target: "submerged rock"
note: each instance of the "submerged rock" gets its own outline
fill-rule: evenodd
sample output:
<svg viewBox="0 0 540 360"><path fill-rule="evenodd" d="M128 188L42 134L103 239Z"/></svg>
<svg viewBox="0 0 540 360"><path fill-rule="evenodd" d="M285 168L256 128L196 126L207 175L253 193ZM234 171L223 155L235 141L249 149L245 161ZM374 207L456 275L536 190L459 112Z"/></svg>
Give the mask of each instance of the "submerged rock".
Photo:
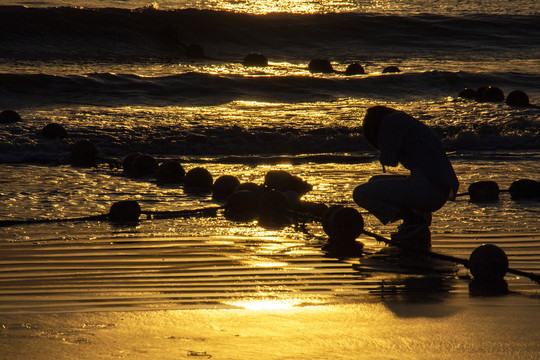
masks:
<svg viewBox="0 0 540 360"><path fill-rule="evenodd" d="M308 65L308 70L312 73L332 73L335 71L334 70L329 60L323 59L313 59Z"/></svg>
<svg viewBox="0 0 540 360"><path fill-rule="evenodd" d="M268 66L268 59L263 55L259 53L250 53L244 58L243 63L246 66L253 66L264 67Z"/></svg>
<svg viewBox="0 0 540 360"><path fill-rule="evenodd" d="M198 188L202 188L210 190L213 184L213 178L211 174L207 169L200 167L195 168L191 169L186 173L185 180L185 186L188 187Z"/></svg>
<svg viewBox="0 0 540 360"><path fill-rule="evenodd" d="M22 121L21 117L16 111L12 110L3 110L0 114L0 124L6 124L11 123L18 122Z"/></svg>

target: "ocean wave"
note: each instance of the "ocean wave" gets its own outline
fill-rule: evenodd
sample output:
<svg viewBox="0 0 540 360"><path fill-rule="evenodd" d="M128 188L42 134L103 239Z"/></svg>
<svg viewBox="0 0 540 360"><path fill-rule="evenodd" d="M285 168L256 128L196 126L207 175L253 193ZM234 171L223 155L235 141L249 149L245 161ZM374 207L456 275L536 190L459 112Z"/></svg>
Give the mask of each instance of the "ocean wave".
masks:
<svg viewBox="0 0 540 360"><path fill-rule="evenodd" d="M302 101L313 101L343 97L366 97L377 99L402 97L417 98L437 98L457 95L460 90L466 87L476 88L486 85L496 85L507 92L517 89L534 89L540 81L540 73L483 73L432 71L424 72L406 72L394 74L377 74L349 77L342 74L336 74L332 76L313 76L305 69L305 75L283 76L264 75L254 76L228 74L222 75L192 72L156 77L147 77L130 74L98 73L79 75L19 74L0 73L0 99L5 104L15 104L19 105L41 103L54 104L63 103L117 105L169 105L222 103L240 99L289 102ZM408 90L404 93L405 86Z"/></svg>
<svg viewBox="0 0 540 360"><path fill-rule="evenodd" d="M73 59L78 60L93 59L114 61L176 56L181 60L186 58L182 54L169 51L179 43L187 45L195 43L200 44L214 56L229 57L251 50L270 51L280 57L300 57L310 52L314 54L330 54L343 53L351 57L362 52L375 53L379 51L401 53L405 47L420 50L424 48L437 49L445 53L467 50L475 52L489 51L499 53L537 47L540 43L540 21L536 15L490 15L486 14L455 16L421 14L408 16L348 13L312 14L291 14L283 13L262 15L244 14L222 11L188 9L178 10L157 10L137 11L111 8L93 9L71 8L29 8L0 6L0 12L2 36L0 40L0 55L6 59Z"/></svg>
<svg viewBox="0 0 540 360"><path fill-rule="evenodd" d="M40 163L59 164L68 163L71 149L76 141L83 139L89 140L96 144L103 156L120 160L129 153L140 152L156 155L162 158L177 157L205 157L219 157L223 163L261 164L271 164L279 162L300 163L311 162L348 163L361 162L375 152L364 140L359 122L353 120L355 110L346 108L340 115L337 109L327 109L331 117L342 117L331 124L323 119L318 123L304 117L295 120L286 117L294 110L284 110L284 114L266 114L261 109L259 124L254 124L245 114L235 123L212 110L213 118L208 118L203 114L189 114L194 108L175 111L170 119L160 110L140 114L138 109L111 110L105 109L73 110L73 118L57 115L53 119L62 122L69 135L64 139L49 139L41 135L41 129L49 120L38 114L35 118L18 123L0 126L0 163ZM440 115L438 119L429 119L419 116L440 138L447 151L540 151L538 109L516 110L487 106L478 110L474 105L460 104L467 108L456 112L460 122L454 121L448 112ZM485 114L488 110L495 113L491 119ZM264 121L269 116L272 121Z"/></svg>

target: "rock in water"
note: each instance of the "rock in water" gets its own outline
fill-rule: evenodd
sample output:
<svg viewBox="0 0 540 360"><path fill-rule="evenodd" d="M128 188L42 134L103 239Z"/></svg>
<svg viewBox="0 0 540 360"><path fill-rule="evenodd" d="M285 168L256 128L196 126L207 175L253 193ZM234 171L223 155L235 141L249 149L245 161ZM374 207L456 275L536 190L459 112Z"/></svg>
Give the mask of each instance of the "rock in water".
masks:
<svg viewBox="0 0 540 360"><path fill-rule="evenodd" d="M248 221L253 220L258 217L259 199L258 195L251 191L247 190L241 190L237 191L230 195L226 202L225 207L225 216L231 220L240 221Z"/></svg>
<svg viewBox="0 0 540 360"><path fill-rule="evenodd" d="M44 126L41 131L41 135L47 138L52 139L59 139L66 138L68 135L66 130L65 129L61 124L57 123L51 123Z"/></svg>
<svg viewBox="0 0 540 360"><path fill-rule="evenodd" d="M513 182L510 186L509 191L513 200L536 200L540 199L540 182L530 179L521 179Z"/></svg>
<svg viewBox="0 0 540 360"><path fill-rule="evenodd" d="M259 201L259 222L263 225L279 225L287 223L286 211L289 207L289 202L286 196L282 192L275 190L268 190L261 194Z"/></svg>
<svg viewBox="0 0 540 360"><path fill-rule="evenodd" d="M246 66L253 66L264 67L268 66L268 59L263 55L259 53L249 53L244 59L243 64Z"/></svg>
<svg viewBox="0 0 540 360"><path fill-rule="evenodd" d="M330 241L345 243L354 241L363 231L364 223L362 216L357 210L351 207L341 207L335 209L330 216L327 226L329 238Z"/></svg>
<svg viewBox="0 0 540 360"><path fill-rule="evenodd" d="M352 75L365 74L365 71L361 64L357 63L353 63L348 66L345 72L346 75Z"/></svg>
<svg viewBox="0 0 540 360"><path fill-rule="evenodd" d="M493 181L481 181L470 184L468 188L468 192L471 202L494 202L498 201L499 195L499 187L497 183Z"/></svg>
<svg viewBox="0 0 540 360"><path fill-rule="evenodd" d="M141 210L140 206L137 201L131 200L122 200L114 203L111 207L108 216L109 221L117 223L122 223L137 222L141 214Z"/></svg>
<svg viewBox="0 0 540 360"><path fill-rule="evenodd" d="M240 184L240 181L235 176L229 175L223 175L218 177L214 183L212 187L212 199L217 200L224 199L231 195Z"/></svg>
<svg viewBox="0 0 540 360"><path fill-rule="evenodd" d="M504 251L496 245L490 244L485 244L476 248L471 254L469 260L469 268L476 281L483 282L490 282L495 283L503 279L508 269L508 259Z"/></svg>
<svg viewBox="0 0 540 360"><path fill-rule="evenodd" d="M205 188L210 189L213 184L213 178L211 174L207 169L200 167L195 168L191 169L186 173L185 180L185 187L201 188Z"/></svg>
<svg viewBox="0 0 540 360"><path fill-rule="evenodd" d="M335 71L334 70L329 60L323 59L315 59L310 62L308 66L308 70L312 73L332 73Z"/></svg>
<svg viewBox="0 0 540 360"><path fill-rule="evenodd" d="M529 107L530 105L530 101L528 95L524 92L520 90L515 90L511 92L507 95L506 101L505 101L507 105L514 107Z"/></svg>
<svg viewBox="0 0 540 360"><path fill-rule="evenodd" d="M12 110L3 110L0 114L0 124L6 124L10 123L19 122L22 120L21 117L16 111Z"/></svg>
<svg viewBox="0 0 540 360"><path fill-rule="evenodd" d="M131 165L131 170L130 175L134 177L141 177L154 175L157 171L159 166L157 160L153 156L146 154L142 154L135 157Z"/></svg>
<svg viewBox="0 0 540 360"><path fill-rule="evenodd" d="M172 160L168 160L170 161L166 161L159 165L156 175L156 181L161 184L179 184L184 182L185 175L185 171L182 165L178 161Z"/></svg>

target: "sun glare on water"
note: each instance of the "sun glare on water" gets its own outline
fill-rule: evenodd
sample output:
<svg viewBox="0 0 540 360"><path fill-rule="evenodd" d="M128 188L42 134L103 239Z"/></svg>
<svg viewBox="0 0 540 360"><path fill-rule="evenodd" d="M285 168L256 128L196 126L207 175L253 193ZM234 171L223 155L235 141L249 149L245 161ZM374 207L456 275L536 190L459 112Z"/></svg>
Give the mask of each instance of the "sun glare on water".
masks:
<svg viewBox="0 0 540 360"><path fill-rule="evenodd" d="M239 307L248 310L261 311L284 310L289 310L305 302L305 299L283 299L268 298L264 299L244 299L228 303L230 305Z"/></svg>
<svg viewBox="0 0 540 360"><path fill-rule="evenodd" d="M239 1L231 0L225 1L215 0L206 3L206 5L224 10L231 11L258 14L263 14L283 12L292 13L325 13L330 12L351 10L354 8L354 4L347 1L327 1L323 2L315 0L300 1L296 0L253 0Z"/></svg>

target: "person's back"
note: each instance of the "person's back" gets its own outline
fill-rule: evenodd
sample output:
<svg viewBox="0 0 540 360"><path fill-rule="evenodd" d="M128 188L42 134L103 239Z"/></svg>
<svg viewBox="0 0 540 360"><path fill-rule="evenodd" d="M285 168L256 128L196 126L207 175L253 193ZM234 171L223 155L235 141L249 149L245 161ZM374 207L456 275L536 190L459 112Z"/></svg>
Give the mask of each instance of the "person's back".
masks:
<svg viewBox="0 0 540 360"><path fill-rule="evenodd" d="M378 139L378 145L380 153L380 163L387 166L397 166L399 162L412 173L419 171L430 180L436 184L450 188L454 197L457 192L459 185L457 178L451 164L446 155L441 143L431 129L413 117L403 112L397 111L382 118Z"/></svg>
<svg viewBox="0 0 540 360"><path fill-rule="evenodd" d="M401 178L380 176L374 177L373 181L360 185L354 190L353 197L356 203L374 215L384 224L401 219L405 220L398 231L392 238L398 241L409 241L423 233L424 248L430 246L429 226L431 221L431 212L438 210L448 199L454 197L459 186L459 182L439 140L428 127L406 113L382 106L368 108L363 124L365 139L380 152L380 161L383 166L396 166L400 163L411 172L410 176Z"/></svg>

